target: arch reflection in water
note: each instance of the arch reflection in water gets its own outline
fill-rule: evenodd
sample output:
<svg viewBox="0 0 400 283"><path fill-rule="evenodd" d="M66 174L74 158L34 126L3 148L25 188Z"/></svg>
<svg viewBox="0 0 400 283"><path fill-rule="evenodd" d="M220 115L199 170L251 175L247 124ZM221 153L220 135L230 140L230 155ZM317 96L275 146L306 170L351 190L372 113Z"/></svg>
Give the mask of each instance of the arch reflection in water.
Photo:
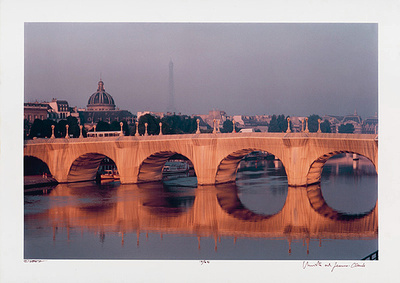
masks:
<svg viewBox="0 0 400 283"><path fill-rule="evenodd" d="M239 198L242 204L247 208L255 213L267 215L276 213L281 210L285 202L287 194L288 182L284 166L280 160L276 159L261 158L245 158L239 163L236 182Z"/></svg>
<svg viewBox="0 0 400 283"><path fill-rule="evenodd" d="M219 204L223 210L234 217L238 219L249 221L259 221L264 220L269 218L274 214L268 215L270 214L263 214L257 213L244 205L239 196L239 192L238 188L235 184L229 183L224 184L216 185L217 191L217 199ZM264 203L265 206L268 206L268 203Z"/></svg>
<svg viewBox="0 0 400 283"><path fill-rule="evenodd" d="M194 192L193 188L173 186L164 183L158 182L151 183L146 183L137 185L140 191L142 198L142 204L144 208L148 208L151 213L160 217L165 216L175 216L185 212L192 207L195 199Z"/></svg>
<svg viewBox="0 0 400 283"><path fill-rule="evenodd" d="M378 179L375 167L370 160L360 155L346 154L339 154L327 160L323 167L321 178L321 193L326 203L332 208L344 214L363 214L372 210L377 202L378 194Z"/></svg>
<svg viewBox="0 0 400 283"><path fill-rule="evenodd" d="M351 220L363 218L368 215L372 213L377 214L377 203L370 211L357 213L347 213L336 210L329 206L325 200L322 194L321 188L321 184L315 184L307 187L307 195L309 199L311 207L319 214L330 219L343 221L351 221Z"/></svg>
<svg viewBox="0 0 400 283"><path fill-rule="evenodd" d="M25 258L110 258L197 259L206 257L212 259L285 259L290 252L295 254L300 247L295 246L297 242L323 241L327 239L375 239L377 235L377 215L374 211L361 217L348 218L344 221L328 217L311 206L306 188L288 188L287 198L282 209L273 215L261 215L247 210L239 204L237 190L234 186L221 188L214 186L206 186L192 189L192 193L179 191L175 193L163 187L144 187L136 185L118 185L107 188L92 186L88 188L63 184L56 187L47 197L47 207L39 212L25 212ZM111 245L106 256L104 249L91 242L92 237L101 237L101 245ZM322 259L330 258L328 250L324 250L316 257ZM86 241L90 242L84 250L81 243ZM306 253L300 253L297 258L306 258ZM273 252L277 244L280 252ZM144 232L147 236L146 241L142 240ZM210 239L213 246L210 250ZM162 236L155 239L154 235ZM140 250L132 249L139 246Z"/></svg>

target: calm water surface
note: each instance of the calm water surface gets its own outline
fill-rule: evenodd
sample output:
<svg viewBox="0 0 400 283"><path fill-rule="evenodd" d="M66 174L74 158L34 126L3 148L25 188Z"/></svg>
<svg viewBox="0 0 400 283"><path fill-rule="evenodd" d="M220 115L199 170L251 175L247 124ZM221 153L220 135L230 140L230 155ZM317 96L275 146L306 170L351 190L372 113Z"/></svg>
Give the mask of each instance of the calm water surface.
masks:
<svg viewBox="0 0 400 283"><path fill-rule="evenodd" d="M350 156L343 156L329 160L325 165L321 184L304 188L288 187L285 171L280 162L271 160L242 161L239 166L236 184L197 187L196 177L192 176L181 178L169 177L165 182L137 185L122 185L116 182L99 185L91 182L59 185L51 189L32 192L25 195L25 222L24 257L28 259L158 259L297 260L312 259L359 260L378 249L377 220L377 177L374 166L365 158L354 162Z"/></svg>

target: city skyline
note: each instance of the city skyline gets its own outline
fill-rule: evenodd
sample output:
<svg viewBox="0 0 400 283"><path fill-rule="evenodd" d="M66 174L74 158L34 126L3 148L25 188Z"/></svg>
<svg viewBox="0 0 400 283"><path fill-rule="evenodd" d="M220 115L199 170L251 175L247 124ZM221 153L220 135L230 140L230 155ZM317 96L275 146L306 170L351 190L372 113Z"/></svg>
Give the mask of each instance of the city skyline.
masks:
<svg viewBox="0 0 400 283"><path fill-rule="evenodd" d="M174 63L174 94L176 111L185 114L202 114L214 109L224 110L230 115L262 115L283 114L291 116L325 115L347 115L356 112L363 118L373 116L378 110L378 41L376 24L240 24L114 23L100 24L56 23L25 23L25 102L56 98L69 101L70 106L86 107L87 99L95 90L101 74L106 91L112 95L118 108L133 112L144 111L164 112L168 106L169 96L169 61Z"/></svg>

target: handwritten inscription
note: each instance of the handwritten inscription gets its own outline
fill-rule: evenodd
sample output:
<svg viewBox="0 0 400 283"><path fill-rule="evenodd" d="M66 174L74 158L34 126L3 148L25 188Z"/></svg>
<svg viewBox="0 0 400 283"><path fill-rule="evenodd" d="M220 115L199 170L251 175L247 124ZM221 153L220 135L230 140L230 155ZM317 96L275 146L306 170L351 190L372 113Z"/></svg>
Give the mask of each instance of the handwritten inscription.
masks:
<svg viewBox="0 0 400 283"><path fill-rule="evenodd" d="M328 268L332 272L337 269L346 268L354 269L355 268L365 268L366 266L365 262L361 263L355 263L357 262L351 263L343 263L333 262L335 263L329 262L323 262L319 261L315 262L303 261L303 269L322 268Z"/></svg>
<svg viewBox="0 0 400 283"><path fill-rule="evenodd" d="M205 264L209 264L211 262L207 260L202 260L200 261L201 265Z"/></svg>
<svg viewBox="0 0 400 283"><path fill-rule="evenodd" d="M25 263L40 263L45 261L42 260L38 260L28 259L30 260L25 259L24 262Z"/></svg>

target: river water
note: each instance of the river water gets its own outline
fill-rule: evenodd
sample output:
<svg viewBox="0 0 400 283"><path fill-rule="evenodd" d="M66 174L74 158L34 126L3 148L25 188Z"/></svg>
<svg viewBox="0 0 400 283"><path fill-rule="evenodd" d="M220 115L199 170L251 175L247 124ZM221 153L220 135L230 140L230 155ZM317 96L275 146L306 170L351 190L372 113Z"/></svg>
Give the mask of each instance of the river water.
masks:
<svg viewBox="0 0 400 283"><path fill-rule="evenodd" d="M329 160L324 166L321 184L303 188L288 187L285 171L280 161L270 160L243 160L239 165L236 184L228 184L216 186L197 186L196 177L191 174L183 176L169 176L164 182L136 185L122 185L118 182L110 182L99 185L92 182L59 185L26 192L24 198L24 259L133 259L264 260L359 260L378 250L377 197L378 193L377 176L374 166L364 158L354 161L351 156L342 155Z"/></svg>

